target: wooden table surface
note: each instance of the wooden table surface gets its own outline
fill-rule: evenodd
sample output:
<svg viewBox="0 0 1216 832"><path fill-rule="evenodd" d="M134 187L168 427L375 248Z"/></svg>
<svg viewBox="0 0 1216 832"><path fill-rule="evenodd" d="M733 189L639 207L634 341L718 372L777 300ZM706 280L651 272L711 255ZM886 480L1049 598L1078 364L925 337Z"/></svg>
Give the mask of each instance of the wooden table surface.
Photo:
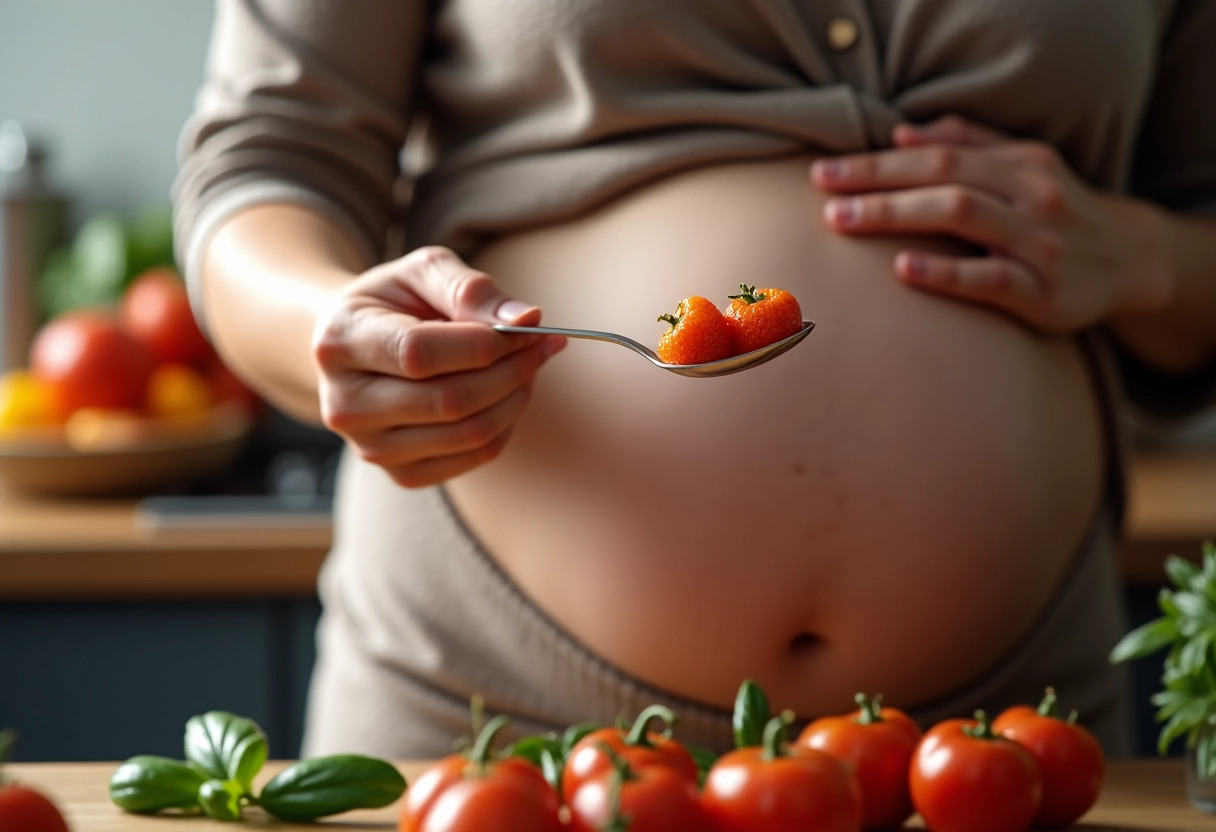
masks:
<svg viewBox="0 0 1216 832"><path fill-rule="evenodd" d="M1088 832L1131 832L1138 829L1159 832L1215 832L1216 815L1206 814L1190 806L1184 799L1182 762L1176 759L1114 760L1109 767L1105 788L1097 805L1076 828ZM185 818L138 816L123 813L108 801L107 782L118 763L46 763L38 764L11 764L5 771L56 800L63 809L73 832L231 832L242 827L198 817ZM281 831L395 829L397 806L380 810L352 812L311 825L286 824L274 821L257 809L246 809L244 825ZM407 762L398 766L411 783L424 764ZM283 762L269 762L258 780L264 782L284 766Z"/></svg>

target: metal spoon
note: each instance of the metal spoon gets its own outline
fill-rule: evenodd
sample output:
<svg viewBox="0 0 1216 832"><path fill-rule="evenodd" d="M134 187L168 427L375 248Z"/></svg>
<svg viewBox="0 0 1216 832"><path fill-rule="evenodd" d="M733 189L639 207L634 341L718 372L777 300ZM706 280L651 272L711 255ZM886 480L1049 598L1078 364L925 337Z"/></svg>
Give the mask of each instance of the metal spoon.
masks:
<svg viewBox="0 0 1216 832"><path fill-rule="evenodd" d="M678 374L691 377L714 377L726 375L752 368L768 361L787 351L804 339L814 327L814 321L804 321L799 331L785 338L757 350L712 362L685 365L669 364L661 361L654 351L634 340L619 334L598 331L536 326L532 327L495 324L492 329L502 332L556 335L577 338L612 342L626 347L646 358L657 367Z"/></svg>

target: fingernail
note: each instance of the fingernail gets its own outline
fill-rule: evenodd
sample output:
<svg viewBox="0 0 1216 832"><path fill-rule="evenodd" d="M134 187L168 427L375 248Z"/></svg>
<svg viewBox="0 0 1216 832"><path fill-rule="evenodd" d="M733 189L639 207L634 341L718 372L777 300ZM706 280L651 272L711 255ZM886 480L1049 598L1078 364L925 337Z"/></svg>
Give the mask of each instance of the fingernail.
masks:
<svg viewBox="0 0 1216 832"><path fill-rule="evenodd" d="M905 264L907 272L914 277L921 278L927 274L928 270L928 263L926 258L922 255L914 253L909 253L905 255Z"/></svg>
<svg viewBox="0 0 1216 832"><path fill-rule="evenodd" d="M826 210L829 221L841 226L851 226L856 224L860 217L860 210L855 200L847 199L845 200L832 200L827 203Z"/></svg>
<svg viewBox="0 0 1216 832"><path fill-rule="evenodd" d="M517 320L535 307L524 302L512 299L506 301L499 305L495 312L495 316L500 320L507 322L511 322Z"/></svg>
<svg viewBox="0 0 1216 832"><path fill-rule="evenodd" d="M813 172L821 179L828 182L836 182L841 180L845 177L847 170L846 163L839 160L832 159L830 160L819 160L813 163Z"/></svg>

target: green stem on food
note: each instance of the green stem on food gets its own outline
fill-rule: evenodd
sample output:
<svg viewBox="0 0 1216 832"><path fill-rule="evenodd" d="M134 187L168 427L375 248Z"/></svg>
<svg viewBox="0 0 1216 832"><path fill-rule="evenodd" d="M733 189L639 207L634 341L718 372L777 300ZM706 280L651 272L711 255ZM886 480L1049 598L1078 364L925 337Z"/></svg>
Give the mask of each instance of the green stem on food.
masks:
<svg viewBox="0 0 1216 832"><path fill-rule="evenodd" d="M608 822L601 828L601 832L626 832L632 824L632 819L621 815L621 803L623 786L625 782L636 780L637 776L633 769L626 760L622 757L608 744L598 741L595 746L608 757L612 767L609 786L609 808L610 816Z"/></svg>
<svg viewBox="0 0 1216 832"><path fill-rule="evenodd" d="M790 710L786 710L772 718L766 723L763 736L761 759L767 762L785 756L788 750L788 744L786 734L787 726L793 722L794 715Z"/></svg>
<svg viewBox="0 0 1216 832"><path fill-rule="evenodd" d="M867 725L884 722L884 718L881 714L881 694L876 695L872 698L863 693L857 693L854 698L859 710L859 715L855 720L858 724Z"/></svg>
<svg viewBox="0 0 1216 832"><path fill-rule="evenodd" d="M13 745L16 739L16 733L10 729L6 729L0 732L0 786L5 782L2 768L7 759Z"/></svg>
<svg viewBox="0 0 1216 832"><path fill-rule="evenodd" d="M740 294L736 295L729 295L727 299L743 299L749 304L753 304L764 299L764 295L756 292L756 287L740 283Z"/></svg>
<svg viewBox="0 0 1216 832"><path fill-rule="evenodd" d="M478 774L483 773L491 760L490 750L496 734L509 723L507 715L499 714L489 721L480 732L469 754L470 764Z"/></svg>
<svg viewBox="0 0 1216 832"><path fill-rule="evenodd" d="M660 719L666 724L665 733L671 729L677 722L677 716L672 710L664 706L655 704L646 708L639 714L625 740L626 744L631 746L650 747L647 728L650 721L654 719Z"/></svg>
<svg viewBox="0 0 1216 832"><path fill-rule="evenodd" d="M658 321L667 323L672 327L677 326L680 322L681 318L680 318L673 314L668 313L660 315L657 319Z"/></svg>
<svg viewBox="0 0 1216 832"><path fill-rule="evenodd" d="M983 710L978 710L973 714L977 724L973 726L964 725L961 730L967 736L978 739L991 740L996 739L996 734L993 732L990 719L987 713Z"/></svg>
<svg viewBox="0 0 1216 832"><path fill-rule="evenodd" d="M1057 696L1054 688L1049 686L1045 690L1045 694L1041 703L1037 709L1037 713L1042 716L1050 717L1055 715L1055 710L1057 702Z"/></svg>

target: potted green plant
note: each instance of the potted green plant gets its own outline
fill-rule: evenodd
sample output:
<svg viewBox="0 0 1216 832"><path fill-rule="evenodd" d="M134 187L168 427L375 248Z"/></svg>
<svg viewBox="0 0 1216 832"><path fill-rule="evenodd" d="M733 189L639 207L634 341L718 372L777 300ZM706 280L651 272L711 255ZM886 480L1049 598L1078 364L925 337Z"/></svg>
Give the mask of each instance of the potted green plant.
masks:
<svg viewBox="0 0 1216 832"><path fill-rule="evenodd" d="M1166 559L1165 569L1174 588L1163 587L1158 598L1162 616L1131 631L1116 645L1111 654L1111 662L1121 662L1148 656L1167 648L1162 677L1162 688L1151 700L1158 707L1157 720L1164 723L1157 747L1162 755L1177 738L1186 737L1188 799L1200 809L1216 813L1216 544L1208 540L1203 546L1202 563L1197 564L1173 555Z"/></svg>

